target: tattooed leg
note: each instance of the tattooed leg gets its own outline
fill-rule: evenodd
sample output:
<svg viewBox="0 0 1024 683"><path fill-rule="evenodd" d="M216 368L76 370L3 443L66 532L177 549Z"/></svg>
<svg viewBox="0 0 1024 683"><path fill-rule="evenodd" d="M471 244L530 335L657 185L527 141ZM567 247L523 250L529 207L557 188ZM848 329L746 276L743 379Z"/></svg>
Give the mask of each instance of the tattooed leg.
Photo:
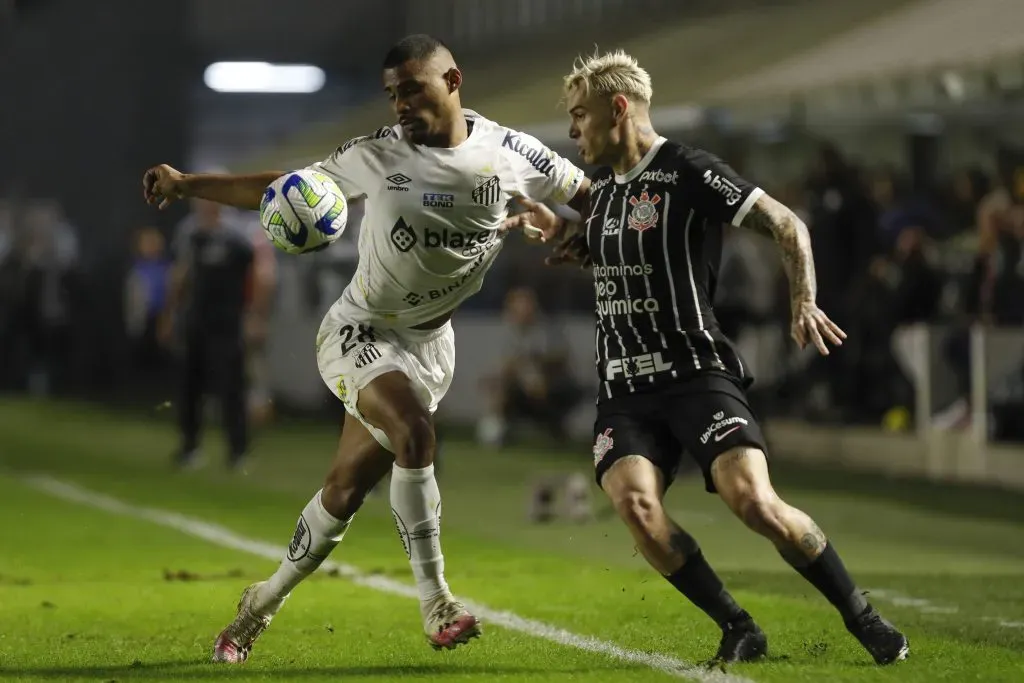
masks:
<svg viewBox="0 0 1024 683"><path fill-rule="evenodd" d="M731 450L718 457L712 465L712 476L720 495L733 512L750 528L770 540L785 560L824 595L840 612L846 620L854 619L869 607L861 592L857 588L831 543L813 520L803 512L785 503L773 489L768 474L767 462L764 453L755 448L740 447Z"/></svg>

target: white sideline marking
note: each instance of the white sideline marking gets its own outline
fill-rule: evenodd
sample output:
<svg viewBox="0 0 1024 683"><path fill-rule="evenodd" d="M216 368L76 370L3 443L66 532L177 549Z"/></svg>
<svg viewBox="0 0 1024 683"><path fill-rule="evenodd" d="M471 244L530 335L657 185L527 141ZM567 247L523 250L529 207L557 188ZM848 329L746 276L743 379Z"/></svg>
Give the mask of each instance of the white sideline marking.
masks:
<svg viewBox="0 0 1024 683"><path fill-rule="evenodd" d="M869 598L877 598L897 606L910 608L926 614L955 614L959 612L959 608L954 605L940 605L926 599L916 598L894 591L883 589L866 589Z"/></svg>
<svg viewBox="0 0 1024 683"><path fill-rule="evenodd" d="M1012 621L997 617L983 617L983 621L992 622L996 623L1003 628L1024 629L1024 621Z"/></svg>
<svg viewBox="0 0 1024 683"><path fill-rule="evenodd" d="M32 476L23 478L28 485L62 499L79 503L114 514L148 521L210 542L216 545L276 561L284 555L286 548L238 535L224 527L170 511L131 505L115 498L46 476ZM651 668L678 677L706 683L754 683L750 679L720 671L703 669L670 656L628 649L594 637L579 635L551 625L521 617L511 612L496 610L471 601L464 601L474 614L486 622L553 642ZM384 593L417 599L418 595L414 587L386 577L365 575L353 566L327 560L322 564L320 570L334 571L355 583Z"/></svg>
<svg viewBox="0 0 1024 683"><path fill-rule="evenodd" d="M868 597L880 599L896 606L907 607L925 614L959 614L959 608L955 605L946 605L938 604L926 599L915 598L899 592L885 589L867 589ZM1013 621L1002 617L982 616L979 621L998 624L1001 628L1016 629L1024 629L1024 621Z"/></svg>

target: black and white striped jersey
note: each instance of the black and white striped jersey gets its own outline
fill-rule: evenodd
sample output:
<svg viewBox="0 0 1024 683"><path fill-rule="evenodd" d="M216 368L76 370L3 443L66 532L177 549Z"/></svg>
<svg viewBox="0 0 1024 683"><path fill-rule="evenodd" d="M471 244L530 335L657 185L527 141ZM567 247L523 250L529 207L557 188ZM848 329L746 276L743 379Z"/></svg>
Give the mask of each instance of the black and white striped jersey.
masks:
<svg viewBox="0 0 1024 683"><path fill-rule="evenodd" d="M719 329L711 308L721 253L723 223L739 224L763 192L710 153L660 138L639 164L625 175L616 175L610 167L600 168L592 177L589 214L586 218L588 247L593 261L597 313L596 356L601 383L599 401L658 388L705 370L723 371L746 378L741 358Z"/></svg>

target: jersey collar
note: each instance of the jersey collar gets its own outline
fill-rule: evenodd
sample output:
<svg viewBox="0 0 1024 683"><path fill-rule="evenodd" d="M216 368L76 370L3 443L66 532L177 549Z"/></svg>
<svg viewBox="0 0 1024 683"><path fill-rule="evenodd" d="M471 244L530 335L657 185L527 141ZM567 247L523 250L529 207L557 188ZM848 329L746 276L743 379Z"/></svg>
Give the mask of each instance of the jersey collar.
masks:
<svg viewBox="0 0 1024 683"><path fill-rule="evenodd" d="M663 144L667 141L665 137L659 136L654 142L645 156L641 159L639 163L624 175L615 174L615 179L616 183L622 184L631 182L641 174L649 165L661 148Z"/></svg>

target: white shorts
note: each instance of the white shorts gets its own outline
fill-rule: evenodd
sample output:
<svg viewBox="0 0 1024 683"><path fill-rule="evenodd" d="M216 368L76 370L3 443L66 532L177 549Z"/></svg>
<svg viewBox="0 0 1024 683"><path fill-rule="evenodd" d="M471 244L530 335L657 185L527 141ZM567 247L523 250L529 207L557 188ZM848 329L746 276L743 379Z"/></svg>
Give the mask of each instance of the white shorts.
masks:
<svg viewBox="0 0 1024 683"><path fill-rule="evenodd" d="M386 372L398 371L408 377L417 396L430 413L434 412L450 386L454 370L455 352L453 330L450 321L440 328L429 330L374 328L364 323L352 322L333 308L324 319L317 336L317 361L321 377L328 387L343 403L347 412L359 420L383 447L393 452L390 441L384 432L368 423L358 410L358 395L372 380Z"/></svg>

